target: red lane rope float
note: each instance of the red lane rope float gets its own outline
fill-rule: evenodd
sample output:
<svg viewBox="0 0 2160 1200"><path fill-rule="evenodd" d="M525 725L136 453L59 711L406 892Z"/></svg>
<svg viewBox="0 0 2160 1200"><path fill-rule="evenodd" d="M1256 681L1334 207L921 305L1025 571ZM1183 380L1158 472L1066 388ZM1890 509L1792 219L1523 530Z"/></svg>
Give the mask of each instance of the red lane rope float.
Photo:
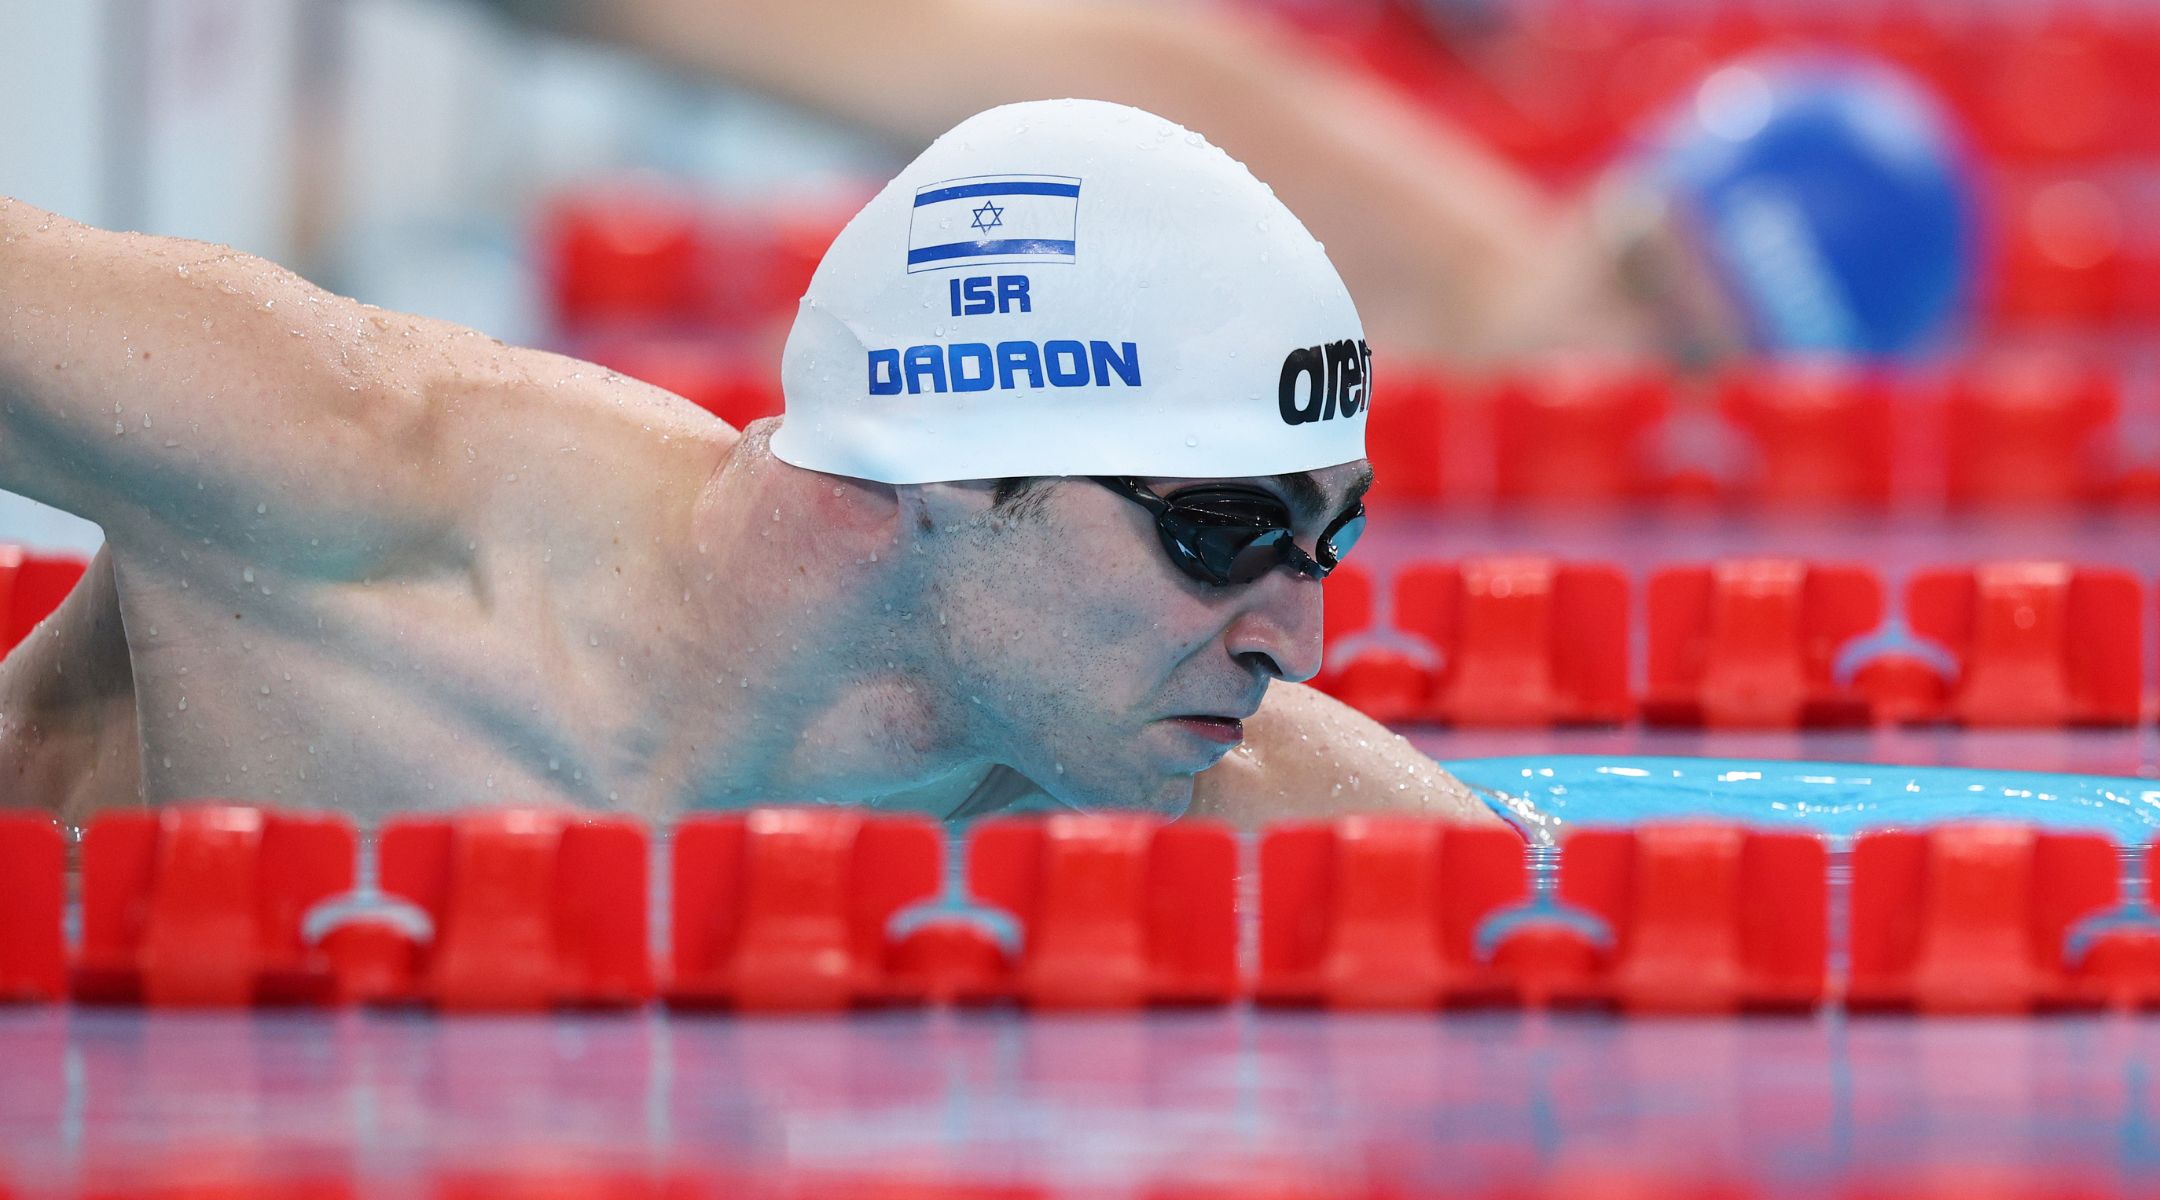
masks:
<svg viewBox="0 0 2160 1200"><path fill-rule="evenodd" d="M983 822L969 840L968 879L975 898L1014 914L1022 931L1022 945L1011 988L1024 1003L1041 1008L1130 1008L1148 1004L1225 1004L1242 994L1237 957L1236 842L1232 829L1208 822L1169 823L1158 817L1126 814L1085 817L1012 818Z"/></svg>
<svg viewBox="0 0 2160 1200"><path fill-rule="evenodd" d="M64 993L86 1003L235 1007L266 1004L424 1003L449 1012L641 1005L659 993L679 1008L828 1012L862 1005L1007 1002L1054 1010L1260 1003L1345 1008L1592 1005L1639 1013L1805 1010L1840 1001L1854 1009L2010 1013L2160 1006L2160 918L2125 904L2116 848L2106 837L1979 822L1859 836L1852 852L1844 979L1833 978L1829 850L1817 836L1694 821L1575 832L1562 841L1556 887L1538 897L1525 846L1512 831L1406 817L1353 817L1273 826L1258 842L1257 962L1240 963L1237 838L1228 828L1123 813L999 819L976 827L967 854L972 896L1018 929L1008 946L980 912L940 898L945 831L933 821L831 810L767 810L687 821L675 833L671 955L659 962L647 941L647 834L632 820L513 809L390 823L380 841L382 892L418 907L433 927L425 937L365 911L311 941L311 914L353 902L355 837L344 818L213 804L100 816L85 839L82 930ZM48 820L0 820L0 997L46 1003L63 996L59 836Z"/></svg>
<svg viewBox="0 0 2160 1200"><path fill-rule="evenodd" d="M534 1010L553 1006L612 1007L641 1004L652 996L647 924L647 837L641 825L626 819L508 809L441 819L401 819L385 824L378 846L381 891L416 905L430 917L435 935L426 947L414 946L406 976L369 989L377 1001L425 1001L446 1010Z"/></svg>
<svg viewBox="0 0 2160 1200"><path fill-rule="evenodd" d="M892 958L887 928L901 909L935 897L941 884L943 829L926 818L884 817L834 810L759 810L747 814L692 818L677 826L673 847L672 975L665 996L675 1006L784 1011L829 1010L943 991L906 975Z"/></svg>
<svg viewBox="0 0 2160 1200"><path fill-rule="evenodd" d="M58 826L44 816L19 813L0 813L0 1003L54 1001L64 995L66 953L62 933L65 904L64 845Z"/></svg>
<svg viewBox="0 0 2160 1200"><path fill-rule="evenodd" d="M83 846L82 940L70 981L74 999L96 1003L220 1006L320 1002L329 998L334 981L328 962L302 939L302 919L312 906L352 889L357 845L352 825L342 817L270 811L223 802L143 811L102 814L88 826Z"/></svg>
<svg viewBox="0 0 2160 1200"><path fill-rule="evenodd" d="M1850 642L1878 628L1886 613L1881 583L1869 569L1851 566L1817 566L1790 560L1760 559L1661 569L1650 576L1647 587L1648 675L1642 714L1647 723L1752 728L1866 724L1869 718L1868 700L1856 687L1835 680L1836 654Z"/></svg>
<svg viewBox="0 0 2160 1200"><path fill-rule="evenodd" d="M87 561L75 556L34 554L14 545L0 545L0 657L24 640L42 620L57 608L86 571Z"/></svg>

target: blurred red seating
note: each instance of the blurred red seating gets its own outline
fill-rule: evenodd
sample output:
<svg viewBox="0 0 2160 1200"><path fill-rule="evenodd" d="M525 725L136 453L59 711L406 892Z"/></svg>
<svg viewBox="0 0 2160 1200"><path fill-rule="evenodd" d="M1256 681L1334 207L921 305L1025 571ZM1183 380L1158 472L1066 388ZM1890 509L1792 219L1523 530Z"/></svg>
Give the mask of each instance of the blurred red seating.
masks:
<svg viewBox="0 0 2160 1200"><path fill-rule="evenodd" d="M2120 154L2130 143L2130 122L2135 119L2137 98L2129 78L2127 46L2120 36L2086 13L2064 5L2045 15L2038 29L2021 30L1979 40L1982 48L1970 79L1980 138L1994 153L2012 161L2051 159L2089 160Z"/></svg>
<svg viewBox="0 0 2160 1200"><path fill-rule="evenodd" d="M2111 496L2116 474L2112 442L2120 403L2118 380L2112 371L2053 355L2007 354L1986 357L1965 365L1948 382L1946 414L1947 497L1953 506L2012 509L2094 502Z"/></svg>
<svg viewBox="0 0 2160 1200"><path fill-rule="evenodd" d="M1885 610L1881 582L1863 567L1814 565L1788 560L1759 559L1660 569L1651 575L1647 591L1649 638L1647 690L1642 703L1643 720L1654 724L1768 728L1861 724L1870 719L1865 695L1832 677L1840 648L1881 625Z"/></svg>
<svg viewBox="0 0 2160 1200"><path fill-rule="evenodd" d="M759 418L781 415L783 403L777 366L716 339L655 334L635 337L608 337L588 346L582 351L590 361L681 396L739 430Z"/></svg>
<svg viewBox="0 0 2160 1200"><path fill-rule="evenodd" d="M415 952L406 996L448 1010L534 1010L554 1006L618 1006L639 1004L651 996L647 916L647 838L633 820L503 808L442 818L402 818L385 823L378 842L381 891L417 905L433 922L433 941Z"/></svg>
<svg viewBox="0 0 2160 1200"><path fill-rule="evenodd" d="M1847 1005L1858 1010L1892 1008L1932 1013L2022 1013L2074 999L2066 953L2066 937L2079 921L2112 908L2120 899L2115 845L2103 835L2041 833L2019 826L1977 823L1939 827L1928 831L1865 834L1856 840L1852 854Z"/></svg>
<svg viewBox="0 0 2160 1200"><path fill-rule="evenodd" d="M2012 324L2089 325L2112 323L2125 315L2135 285L2130 222L2125 198L2103 179L2086 174L2049 174L2008 179L1996 191L1995 227L2000 242L1993 257L1999 272L1992 294L1992 308L1999 321Z"/></svg>
<svg viewBox="0 0 2160 1200"><path fill-rule="evenodd" d="M1669 381L1649 368L1578 360L1560 360L1521 369L1497 382L1493 395L1496 495L1501 502L1588 506L1653 496L1657 491L1646 443L1649 433L1671 408Z"/></svg>
<svg viewBox="0 0 2160 1200"><path fill-rule="evenodd" d="M1628 679L1628 594L1626 578L1618 568L1602 564L1568 564L1542 558L1484 558L1455 564L1419 563L1399 572L1395 584L1395 626L1424 639L1442 656L1427 709L1430 718L1460 725L1486 726L1617 723L1633 711Z"/></svg>
<svg viewBox="0 0 2160 1200"><path fill-rule="evenodd" d="M749 1010L831 1010L892 998L900 989L890 975L888 925L902 908L937 896L942 877L943 829L928 818L874 816L848 810L766 809L683 820L673 837L672 978L666 998L677 1006L725 1006Z"/></svg>
<svg viewBox="0 0 2160 1200"><path fill-rule="evenodd" d="M57 1001L65 994L65 950L62 933L65 902L65 851L58 825L42 813L0 811L0 1004Z"/></svg>
<svg viewBox="0 0 2160 1200"><path fill-rule="evenodd" d="M341 816L278 812L225 804L201 804L155 810L104 813L90 822L82 849L82 941L71 982L75 999L97 1003L228 1006L329 1001L334 991L329 966L303 939L302 920L313 905L352 889L357 841L351 823Z"/></svg>
<svg viewBox="0 0 2160 1200"><path fill-rule="evenodd" d="M1913 632L1946 648L1960 666L1956 680L1949 681L1946 708L1939 716L1976 726L2130 725L2139 719L2143 698L2143 589L2135 577L2124 571L2046 563L2006 563L1917 573L1907 586L1906 614Z"/></svg>
<svg viewBox="0 0 2160 1200"><path fill-rule="evenodd" d="M977 824L970 838L967 863L970 890L977 899L1013 913L1021 929L1021 950L1011 986L1015 996L1032 1007L1074 1009L1132 1008L1148 1004L1228 1003L1240 993L1236 899L1237 846L1232 829L1204 821L1168 822L1142 813L993 819Z"/></svg>
<svg viewBox="0 0 2160 1200"><path fill-rule="evenodd" d="M33 554L16 545L0 545L0 657L24 640L42 620L56 610L83 575L88 565L84 559L69 555Z"/></svg>
<svg viewBox="0 0 2160 1200"><path fill-rule="evenodd" d="M1277 824L1266 830L1261 842L1260 952L1255 994L1264 1002L1351 1008L1418 1008L1502 999L1507 989L1497 971L1477 955L1478 928L1491 914L1529 899L1526 851L1521 838L1510 830L1462 826L1409 817L1346 817L1331 822Z"/></svg>
<svg viewBox="0 0 2160 1200"><path fill-rule="evenodd" d="M1892 397L1889 383L1880 372L1828 361L1764 361L1729 371L1720 380L1717 405L1722 416L1747 437L1755 452L1755 469L1731 499L1747 504L1804 510L1881 507L1890 501L1892 489Z"/></svg>
<svg viewBox="0 0 2160 1200"><path fill-rule="evenodd" d="M711 255L702 201L685 190L652 181L628 181L618 184L560 194L544 209L537 234L556 326L566 330L618 324L674 323L689 320L702 309L710 290Z"/></svg>
<svg viewBox="0 0 2160 1200"><path fill-rule="evenodd" d="M1612 937L1593 987L1595 996L1628 1011L1726 1013L1749 1009L1807 1009L1820 1004L1825 994L1828 940L1827 851L1814 835L1749 831L1731 825L1677 824L1575 832L1563 842L1558 899L1600 918Z"/></svg>

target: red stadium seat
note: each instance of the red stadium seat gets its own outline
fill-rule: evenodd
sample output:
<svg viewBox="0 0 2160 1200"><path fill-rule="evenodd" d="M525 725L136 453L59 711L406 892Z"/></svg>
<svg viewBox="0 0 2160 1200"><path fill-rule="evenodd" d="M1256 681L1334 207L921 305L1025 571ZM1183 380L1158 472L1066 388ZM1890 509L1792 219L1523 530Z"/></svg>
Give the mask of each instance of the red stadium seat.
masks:
<svg viewBox="0 0 2160 1200"><path fill-rule="evenodd" d="M1493 396L1496 494L1502 503L1593 506L1652 497L1657 489L1646 443L1650 432L1670 409L1669 380L1646 368L1581 361L1559 361L1520 371L1500 381Z"/></svg>
<svg viewBox="0 0 2160 1200"><path fill-rule="evenodd" d="M22 642L40 622L56 610L83 575L87 565L84 559L67 555L33 554L13 545L0 545L0 656Z"/></svg>
<svg viewBox="0 0 2160 1200"><path fill-rule="evenodd" d="M1013 913L1021 927L1021 950L1012 988L1022 1002L1038 1008L1130 1008L1148 1004L1226 1003L1238 996L1235 835L1229 828L1202 821L1167 822L1139 813L994 819L977 825L968 844L968 880L975 898Z"/></svg>
<svg viewBox="0 0 2160 1200"><path fill-rule="evenodd" d="M1885 610L1881 583L1869 569L1764 559L1731 561L1711 566L1666 568L1652 574L1648 586L1649 655L1647 688L1642 707L1644 720L1656 724L1769 728L1864 724L1869 716L1865 695L1834 680L1833 671L1840 648L1881 625Z"/></svg>
<svg viewBox="0 0 2160 1200"><path fill-rule="evenodd" d="M674 1006L725 1006L749 1010L830 1010L892 998L900 989L890 976L888 926L900 909L936 896L942 879L943 831L927 818L870 816L847 810L769 809L740 814L691 818L679 824L673 840L672 980L665 995Z"/></svg>
<svg viewBox="0 0 2160 1200"><path fill-rule="evenodd" d="M543 213L538 237L556 326L565 331L621 324L681 323L694 317L704 305L711 288L709 248L702 203L688 192L647 181L565 194L555 199Z"/></svg>
<svg viewBox="0 0 2160 1200"><path fill-rule="evenodd" d="M1764 362L1728 372L1719 383L1719 413L1748 438L1755 452L1755 468L1732 498L1756 506L1802 510L1878 508L1890 502L1892 486L1892 400L1889 383L1879 372L1833 362Z"/></svg>
<svg viewBox="0 0 2160 1200"><path fill-rule="evenodd" d="M59 827L43 813L0 812L0 1004L58 1001L65 993L65 951L62 934L65 903L65 851Z"/></svg>
<svg viewBox="0 0 2160 1200"><path fill-rule="evenodd" d="M1628 681L1628 602L1626 577L1615 567L1599 564L1564 564L1541 558L1490 558L1454 564L1418 564L1400 572L1396 584L1396 627L1427 640L1443 658L1430 707L1432 718L1461 725L1503 726L1618 723L1632 710Z"/></svg>
<svg viewBox="0 0 2160 1200"><path fill-rule="evenodd" d="M1958 371L1949 382L1947 409L1947 485L1949 501L1955 506L2011 509L2096 502L2113 495L2117 468L2112 458L2112 439L2120 403L2118 381L2112 371L2048 355L1997 355L1977 361Z"/></svg>
<svg viewBox="0 0 2160 1200"><path fill-rule="evenodd" d="M1966 569L1919 572L1907 586L1906 611L1913 632L1948 649L1960 666L1947 698L1946 717L1973 726L2130 725L2138 720L2143 699L2143 591L2136 578L2123 571L2040 563L2009 563Z"/></svg>
<svg viewBox="0 0 2160 1200"><path fill-rule="evenodd" d="M2018 826L1975 824L1860 836L1852 852L1847 1006L1856 1009L1896 1008L1932 1013L2019 1013L2067 1002L2075 997L2065 953L2067 936L2079 921L2112 908L2119 901L2117 851L2103 835L2040 833Z"/></svg>
<svg viewBox="0 0 2160 1200"><path fill-rule="evenodd" d="M2126 145L2137 98L2127 75L2128 65L2123 42L2088 16L2072 15L2067 9L2036 31L1984 39L1982 58L1972 76L1981 137L1996 154L2013 161L2070 159L2088 161L2119 154Z"/></svg>
<svg viewBox="0 0 2160 1200"><path fill-rule="evenodd" d="M1820 1004L1825 994L1828 940L1828 857L1823 843L1813 835L1759 832L1718 825L1653 825L1634 830L1596 830L1574 833L1563 844L1558 899L1597 916L1611 932L1610 965L1599 988L1609 1000L1627 1011L1723 1013L1749 1009L1807 1009Z"/></svg>
<svg viewBox="0 0 2160 1200"><path fill-rule="evenodd" d="M1477 934L1486 917L1529 898L1526 851L1521 838L1509 830L1461 826L1417 818L1349 817L1326 823L1276 824L1264 834L1261 845L1260 955L1256 991L1262 1002L1353 1008L1420 1008L1497 999L1507 991L1501 978L1477 953Z"/></svg>
<svg viewBox="0 0 2160 1200"><path fill-rule="evenodd" d="M1991 304L1998 320L2006 324L2087 325L2113 323L2125 314L2137 282L2133 276L2132 226L2126 198L2102 179L2085 173L2049 174L2008 180L1998 191L1996 224L2002 241L1995 254L2000 269Z"/></svg>
<svg viewBox="0 0 2160 1200"><path fill-rule="evenodd" d="M326 1002L334 996L329 967L303 940L302 922L310 907L353 888L356 841L351 823L340 816L274 812L222 803L103 814L90 823L82 850L82 943L73 974L72 992L79 1001L167 1006L238 1006L259 1003Z"/></svg>
<svg viewBox="0 0 2160 1200"><path fill-rule="evenodd" d="M445 818L403 818L386 823L378 840L381 891L419 906L433 922L434 939L418 957L409 996L447 1010L534 1010L558 1005L584 1007L635 1005L651 997L647 923L647 839L634 821L504 808Z"/></svg>

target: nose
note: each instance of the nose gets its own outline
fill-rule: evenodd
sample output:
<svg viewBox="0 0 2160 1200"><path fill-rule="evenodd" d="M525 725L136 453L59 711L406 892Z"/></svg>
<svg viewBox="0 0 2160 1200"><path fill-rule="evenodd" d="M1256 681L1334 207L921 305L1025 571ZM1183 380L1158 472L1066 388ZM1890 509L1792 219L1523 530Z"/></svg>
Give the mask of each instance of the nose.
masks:
<svg viewBox="0 0 2160 1200"><path fill-rule="evenodd" d="M1239 662L1255 665L1267 674L1292 682L1302 682L1319 673L1322 649L1322 588L1320 582L1289 571L1277 571L1249 585L1251 596L1226 631L1226 648Z"/></svg>

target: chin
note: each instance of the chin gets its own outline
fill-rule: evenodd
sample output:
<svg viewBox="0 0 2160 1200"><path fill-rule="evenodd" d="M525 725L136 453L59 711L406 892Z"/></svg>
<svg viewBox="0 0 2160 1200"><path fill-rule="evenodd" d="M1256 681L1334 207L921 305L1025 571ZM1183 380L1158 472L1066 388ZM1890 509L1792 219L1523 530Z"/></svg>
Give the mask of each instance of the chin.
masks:
<svg viewBox="0 0 2160 1200"><path fill-rule="evenodd" d="M1083 812L1132 812L1175 818L1183 815L1189 806L1193 792L1193 776L1189 774L1166 776L1151 771L1138 772L1124 778L1081 782L1073 780L1070 775L1059 778L1043 789L1059 800Z"/></svg>

